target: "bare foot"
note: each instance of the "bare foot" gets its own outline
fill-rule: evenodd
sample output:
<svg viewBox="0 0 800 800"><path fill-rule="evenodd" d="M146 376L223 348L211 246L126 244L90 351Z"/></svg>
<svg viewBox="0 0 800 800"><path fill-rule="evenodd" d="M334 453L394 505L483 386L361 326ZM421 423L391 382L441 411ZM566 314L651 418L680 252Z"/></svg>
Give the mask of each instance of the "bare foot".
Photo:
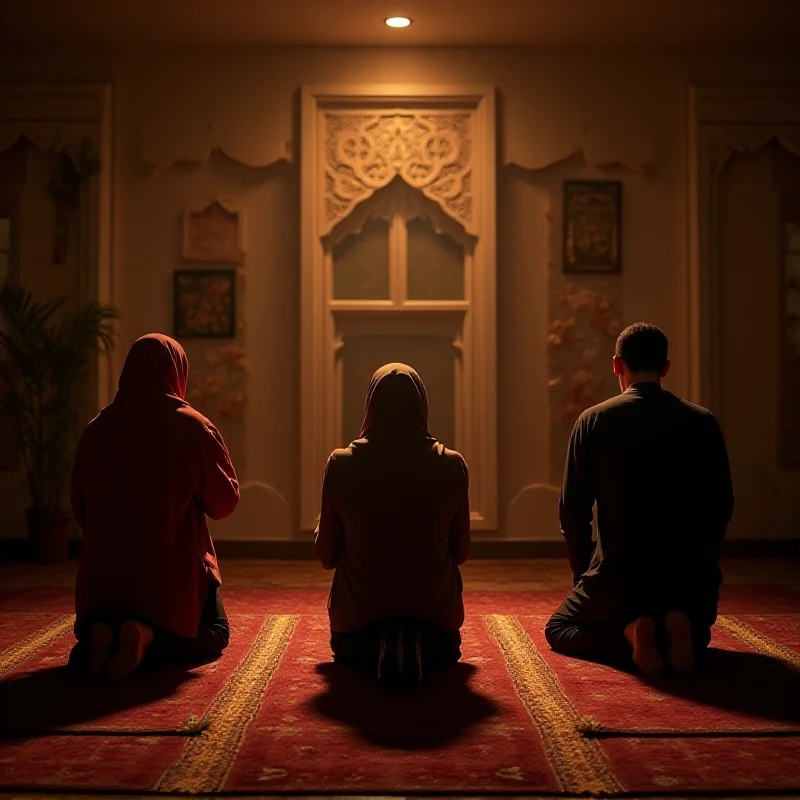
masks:
<svg viewBox="0 0 800 800"><path fill-rule="evenodd" d="M109 626L101 623L95 623L91 629L91 649L90 672L93 677L99 677L102 675L108 660L110 649L113 639L113 632Z"/></svg>
<svg viewBox="0 0 800 800"><path fill-rule="evenodd" d="M666 667L656 647L656 627L654 621L648 617L642 617L628 624L625 630L626 638L633 648L633 661L646 676L654 678L661 677Z"/></svg>
<svg viewBox="0 0 800 800"><path fill-rule="evenodd" d="M118 680L122 680L128 677L141 663L148 648L153 641L154 633L152 629L144 623L134 620L127 620L121 627L118 638L118 652L110 662L108 671L111 678Z"/></svg>
<svg viewBox="0 0 800 800"><path fill-rule="evenodd" d="M683 612L673 611L665 615L664 622L669 640L667 655L667 661L677 674L688 674L694 671L696 665L693 651L691 622Z"/></svg>

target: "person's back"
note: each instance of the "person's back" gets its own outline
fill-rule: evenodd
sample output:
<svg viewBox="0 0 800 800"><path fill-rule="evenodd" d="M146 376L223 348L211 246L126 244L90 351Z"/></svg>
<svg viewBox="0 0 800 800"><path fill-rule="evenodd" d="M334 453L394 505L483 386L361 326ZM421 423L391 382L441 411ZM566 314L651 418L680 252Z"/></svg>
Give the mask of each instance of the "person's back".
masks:
<svg viewBox="0 0 800 800"><path fill-rule="evenodd" d="M331 599L331 623L337 631L354 630L385 619L415 618L433 623L446 630L458 630L464 621L458 565L466 559L468 542L453 526L460 513L469 523L466 502L466 470L460 454L430 440L379 444L362 439L332 454L328 472L331 498L346 533L338 560Z"/></svg>
<svg viewBox="0 0 800 800"><path fill-rule="evenodd" d="M219 581L217 560L201 506L195 500L196 487L201 484L206 463L200 455L208 421L190 407L171 406L139 409L135 415L123 414L111 405L88 425L81 445L76 478L89 494L82 526L84 536L78 582L77 613L89 612L99 605L128 607L184 635L194 635L196 597L205 587L206 572ZM223 509L214 508L212 514L222 516L236 504L232 492Z"/></svg>
<svg viewBox="0 0 800 800"><path fill-rule="evenodd" d="M219 629L224 623L225 631L216 637L223 647L227 644L227 624L215 591L221 582L215 552L204 517L220 518L232 513L238 502L238 481L222 438L211 423L184 401L188 364L179 343L154 333L136 341L127 356L116 398L87 427L78 446L71 482L72 508L84 536L76 586L76 636L84 641L96 621L117 629L121 620L139 620L141 630L153 628L166 640L195 642L206 605Z"/></svg>
<svg viewBox="0 0 800 800"><path fill-rule="evenodd" d="M645 592L655 585L686 585L686 581L719 584L721 577L717 563L717 550L725 530L719 510L720 482L725 477L724 453L716 420L707 410L676 397L656 383L638 383L629 387L624 393L586 412L583 420L591 439L590 466L594 479L602 570L614 569L619 580L635 582L642 578L640 589Z"/></svg>
<svg viewBox="0 0 800 800"><path fill-rule="evenodd" d="M655 637L682 640L682 646L669 652L678 671L688 671L695 665L692 651L706 648L715 617L721 580L717 557L734 505L726 447L717 420L708 410L680 399L662 388L660 381L669 369L666 337L656 327L640 323L626 329L618 338L614 367L623 393L582 413L571 436L559 509L562 529L567 543L575 587L545 629L552 648L579 655L620 655L631 644L635 662L655 675L663 671L663 663L655 651ZM592 542L592 505L597 502L598 542ZM663 623L667 626L666 638L656 628Z"/></svg>
<svg viewBox="0 0 800 800"><path fill-rule="evenodd" d="M439 650L443 660L458 659L460 640L458 632L464 620L461 577L458 567L469 556L470 534L467 467L461 455L444 447L429 435L427 427L427 399L424 387L414 369L394 362L377 371L370 382L361 437L348 447L331 453L323 482L321 514L315 540L316 554L325 568L335 570L329 601L332 646L337 657L348 659L345 652L366 654L348 660L371 659L371 631L382 623L411 621L427 626L429 633L429 655Z"/></svg>

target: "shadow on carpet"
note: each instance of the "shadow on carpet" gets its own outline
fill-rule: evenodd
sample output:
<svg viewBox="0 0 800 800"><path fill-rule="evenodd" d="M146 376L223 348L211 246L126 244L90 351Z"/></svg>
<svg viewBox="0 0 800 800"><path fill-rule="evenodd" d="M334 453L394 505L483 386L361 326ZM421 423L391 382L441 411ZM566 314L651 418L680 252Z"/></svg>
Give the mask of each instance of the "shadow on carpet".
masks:
<svg viewBox="0 0 800 800"><path fill-rule="evenodd" d="M748 651L736 651L710 648L706 667L687 680L671 679L659 683L658 688L663 693L707 706L712 706L729 712L797 727L800 734L800 672L784 661L769 655Z"/></svg>
<svg viewBox="0 0 800 800"><path fill-rule="evenodd" d="M388 691L380 688L376 682L360 670L337 663L329 662L316 665L316 671L325 681L326 691L309 701L309 706L318 714L348 726L363 740L379 746L408 751L434 749L456 741L477 725L500 712L500 707L489 698L472 690L468 684L476 670L475 666L461 662L445 669L430 672L419 689Z"/></svg>
<svg viewBox="0 0 800 800"><path fill-rule="evenodd" d="M143 673L124 683L97 683L63 665L11 676L0 682L0 706L3 710L0 726L0 741L20 740L37 736L59 734L87 735L101 733L108 735L193 735L201 731L190 726L170 725L167 721L154 719L136 725L104 725L103 722L121 713L158 703L174 696L181 685L201 677L191 671L199 665L195 662L178 667Z"/></svg>
<svg viewBox="0 0 800 800"><path fill-rule="evenodd" d="M540 659L558 680L578 716L578 728L584 736L600 738L641 736L654 737L800 737L800 656L793 644L797 639L798 618L795 614L761 617L722 617L712 632L712 644L699 670L691 676L669 676L659 680L649 680L633 670L590 660L580 660L551 652L544 638L541 617L524 617L521 624L530 638L532 662Z"/></svg>
<svg viewBox="0 0 800 800"><path fill-rule="evenodd" d="M632 667L588 659L576 659L588 664L596 664L633 677L639 681L643 688L702 706L706 706L760 720L782 724L790 728L795 727L800 736L800 672L782 660L768 655L747 651L731 651L711 647L708 651L707 660L693 674L686 676L668 675L659 679L648 679Z"/></svg>

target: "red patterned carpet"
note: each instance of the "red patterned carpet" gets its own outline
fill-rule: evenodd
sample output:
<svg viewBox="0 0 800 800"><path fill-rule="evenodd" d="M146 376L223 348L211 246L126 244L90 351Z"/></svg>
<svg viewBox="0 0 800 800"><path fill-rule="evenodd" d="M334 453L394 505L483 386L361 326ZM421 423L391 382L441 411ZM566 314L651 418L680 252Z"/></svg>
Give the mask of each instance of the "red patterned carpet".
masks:
<svg viewBox="0 0 800 800"><path fill-rule="evenodd" d="M225 596L233 631L232 644L221 659L206 664L141 675L122 685L91 685L63 669L71 644L71 592L53 589L0 594L0 790L126 791L268 793L420 793L597 794L723 792L800 792L800 596L792 590L734 586L725 592L707 674L656 684L606 666L571 660L550 652L542 636L543 622L561 598L552 592L468 593L468 622L464 629L463 662L451 671L430 675L422 689L412 693L381 693L369 678L330 663L324 591L230 590Z"/></svg>

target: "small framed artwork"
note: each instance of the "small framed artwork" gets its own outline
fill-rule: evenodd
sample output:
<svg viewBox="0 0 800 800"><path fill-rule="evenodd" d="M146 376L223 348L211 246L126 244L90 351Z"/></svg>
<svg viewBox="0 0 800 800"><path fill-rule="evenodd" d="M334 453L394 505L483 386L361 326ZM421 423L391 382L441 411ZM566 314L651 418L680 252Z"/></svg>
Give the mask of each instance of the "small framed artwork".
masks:
<svg viewBox="0 0 800 800"><path fill-rule="evenodd" d="M619 273L621 269L621 213L622 183L614 181L564 181L563 271L569 273Z"/></svg>
<svg viewBox="0 0 800 800"><path fill-rule="evenodd" d="M234 338L236 334L236 269L204 270L189 269L174 271L174 308L173 335L177 338Z"/></svg>
<svg viewBox="0 0 800 800"><path fill-rule="evenodd" d="M243 259L245 251L246 225L245 210L222 198L209 201L201 201L192 204L184 211L183 230L182 259L189 261L224 263L240 263Z"/></svg>

